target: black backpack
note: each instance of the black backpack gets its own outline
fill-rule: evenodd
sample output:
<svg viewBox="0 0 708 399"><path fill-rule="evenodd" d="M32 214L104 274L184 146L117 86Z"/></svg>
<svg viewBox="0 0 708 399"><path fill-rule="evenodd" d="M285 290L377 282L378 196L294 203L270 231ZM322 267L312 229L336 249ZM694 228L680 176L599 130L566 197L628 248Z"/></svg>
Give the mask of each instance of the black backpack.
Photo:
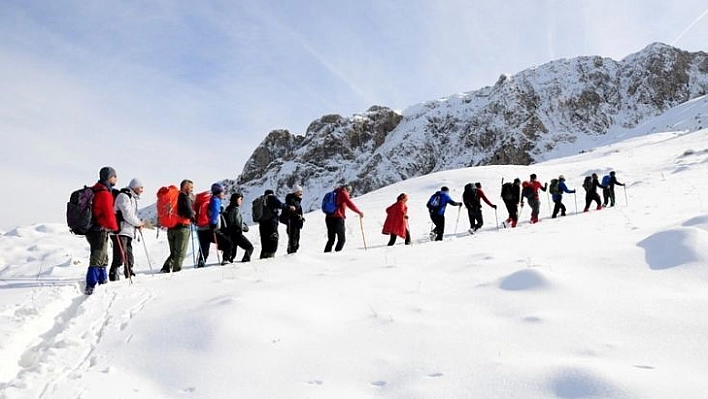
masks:
<svg viewBox="0 0 708 399"><path fill-rule="evenodd" d="M513 199L513 185L511 182L507 182L502 185L501 194L501 198L505 201L509 201Z"/></svg>
<svg viewBox="0 0 708 399"><path fill-rule="evenodd" d="M93 201L95 193L92 187L84 186L84 187L73 192L70 196L69 202L67 204L67 209L66 214L68 227L73 234L80 235L86 235L90 230L93 225L93 219L92 215Z"/></svg>
<svg viewBox="0 0 708 399"><path fill-rule="evenodd" d="M522 196L528 200L530 200L534 199L534 191L532 186L528 185L526 186L524 186L522 190Z"/></svg>
<svg viewBox="0 0 708 399"><path fill-rule="evenodd" d="M252 203L252 217L254 222L263 222L272 219L273 215L272 211L268 205L268 196L263 195L256 198Z"/></svg>
<svg viewBox="0 0 708 399"><path fill-rule="evenodd" d="M477 209L481 207L478 190L475 186L469 190L465 192L463 196L463 200L468 208Z"/></svg>

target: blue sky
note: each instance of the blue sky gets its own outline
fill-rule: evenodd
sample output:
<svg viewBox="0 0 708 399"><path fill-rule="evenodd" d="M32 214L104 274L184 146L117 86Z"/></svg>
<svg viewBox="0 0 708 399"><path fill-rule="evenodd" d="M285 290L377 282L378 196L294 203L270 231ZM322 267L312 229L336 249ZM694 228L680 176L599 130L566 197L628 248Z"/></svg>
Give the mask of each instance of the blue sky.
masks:
<svg viewBox="0 0 708 399"><path fill-rule="evenodd" d="M146 183L143 205L151 204L159 186L193 178L198 189L205 189L215 180L236 177L250 154L270 130L285 128L302 135L311 121L329 112L349 116L375 104L400 109L429 100L493 84L501 73L512 73L559 58L598 55L619 59L658 40L691 51L707 51L708 7L704 1L477 1L271 1L24 1L1 0L0 5L0 163L3 179L0 229L37 222L63 222L66 198L74 188L95 182L100 167L110 165L117 169L120 187L136 176Z"/></svg>

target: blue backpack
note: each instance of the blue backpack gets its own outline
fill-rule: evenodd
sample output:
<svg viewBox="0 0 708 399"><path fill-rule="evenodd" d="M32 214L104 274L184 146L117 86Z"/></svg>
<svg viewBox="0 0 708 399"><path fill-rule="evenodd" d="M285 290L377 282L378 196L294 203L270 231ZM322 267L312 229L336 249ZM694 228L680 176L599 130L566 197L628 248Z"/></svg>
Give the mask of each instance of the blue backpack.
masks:
<svg viewBox="0 0 708 399"><path fill-rule="evenodd" d="M610 184L611 178L609 175L605 175L602 179L601 184L604 186L606 186Z"/></svg>
<svg viewBox="0 0 708 399"><path fill-rule="evenodd" d="M440 208L441 204L441 200L442 194L439 192L435 192L429 199L426 205L430 213L437 212Z"/></svg>
<svg viewBox="0 0 708 399"><path fill-rule="evenodd" d="M324 213L328 215L331 215L335 213L337 208L337 195L336 190L326 193L322 200L321 208Z"/></svg>

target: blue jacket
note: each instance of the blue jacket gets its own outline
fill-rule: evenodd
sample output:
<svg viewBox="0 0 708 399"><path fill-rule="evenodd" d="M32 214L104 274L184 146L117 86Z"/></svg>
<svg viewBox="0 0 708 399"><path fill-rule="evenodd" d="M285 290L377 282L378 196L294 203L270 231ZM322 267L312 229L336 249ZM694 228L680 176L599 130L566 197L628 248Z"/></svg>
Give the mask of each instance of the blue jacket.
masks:
<svg viewBox="0 0 708 399"><path fill-rule="evenodd" d="M440 204L437 210L437 214L442 216L445 212L447 203L448 204L450 204L454 206L458 206L461 204L460 203L453 200L451 198L447 192L443 191L439 191L435 194L440 194Z"/></svg>
<svg viewBox="0 0 708 399"><path fill-rule="evenodd" d="M575 193L575 190L569 190L565 183L565 180L561 180L558 185L558 189L559 193L555 194L552 195L552 199L555 201L561 200L562 198L562 193Z"/></svg>

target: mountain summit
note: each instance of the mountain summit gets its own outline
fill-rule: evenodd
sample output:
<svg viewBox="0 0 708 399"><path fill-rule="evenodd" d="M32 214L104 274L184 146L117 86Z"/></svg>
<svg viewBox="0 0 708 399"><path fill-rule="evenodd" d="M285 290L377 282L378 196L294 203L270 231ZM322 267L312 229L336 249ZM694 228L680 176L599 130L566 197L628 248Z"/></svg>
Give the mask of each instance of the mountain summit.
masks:
<svg viewBox="0 0 708 399"><path fill-rule="evenodd" d="M245 164L242 174L235 180L225 181L232 191L239 190L251 199L269 187L283 195L295 184L303 186L307 195L302 207L312 210L324 194L338 183L350 182L359 195L402 180L439 171L469 166L496 164L530 164L596 146L603 139L636 126L646 119L708 92L708 55L704 52L688 52L660 43L653 43L641 51L618 61L597 56L588 56L558 60L511 75L501 75L495 85L412 106L400 113L383 106L373 106L366 111L348 118L338 115L326 115L310 124L304 136L281 130L272 131L257 148Z"/></svg>

